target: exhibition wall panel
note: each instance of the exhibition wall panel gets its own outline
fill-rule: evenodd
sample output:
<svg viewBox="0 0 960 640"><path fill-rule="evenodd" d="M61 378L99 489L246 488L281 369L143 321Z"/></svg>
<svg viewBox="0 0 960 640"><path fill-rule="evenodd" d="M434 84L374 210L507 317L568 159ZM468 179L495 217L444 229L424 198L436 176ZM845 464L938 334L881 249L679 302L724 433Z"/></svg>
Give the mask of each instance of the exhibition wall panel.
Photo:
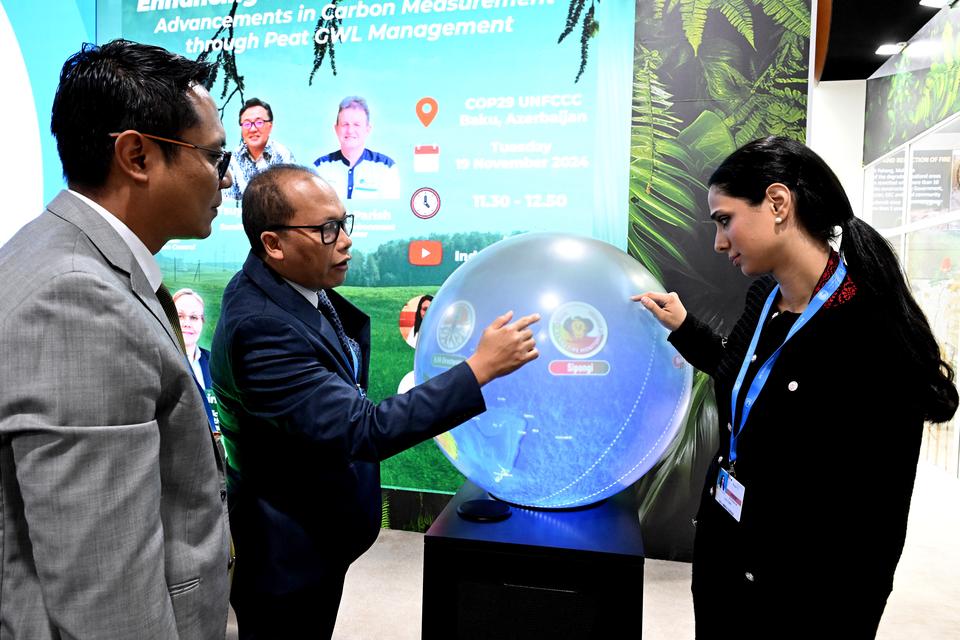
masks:
<svg viewBox="0 0 960 640"><path fill-rule="evenodd" d="M398 191L373 199L349 198L346 206L356 217L352 268L343 293L373 316L373 356L370 395L375 401L395 393L413 366L410 332L417 300L437 290L451 272L496 240L526 231L561 231L597 238L627 251L720 331L727 330L738 313L748 281L713 253L704 182L714 166L738 145L766 134L805 138L811 23L808 1L792 0L789 16L766 3L745 3L734 11L716 6L691 16L680 3L582 2L578 0L492 0L485 2L331 0L322 4L289 0L55 0L43 4L2 1L31 84L35 119L22 146L41 149L42 167L21 182L37 190L23 207L31 218L63 185L55 147L47 132L51 99L63 60L84 42L126 37L221 63L212 93L220 106L230 149L240 145L239 109L245 98L258 97L272 104L275 119L272 139L284 144L299 162L309 164L338 147L334 126L340 99L359 94L370 104L369 148L393 158L400 174ZM651 556L687 558L692 544L692 519L707 459L716 449L710 382L702 376L695 383L696 402L682 434L658 468L636 487ZM242 231L240 202L226 193L210 239L171 241L158 256L168 288L190 287L204 297L206 322L199 344L208 346L218 317L223 287L245 258L249 246ZM430 442L383 463L384 486L451 494L463 480Z"/></svg>
<svg viewBox="0 0 960 640"><path fill-rule="evenodd" d="M898 149L868 165L865 170L864 201L865 219L876 227L894 246L903 264L912 289L940 344L944 359L957 371L960 364L960 113L956 115ZM920 458L955 475L960 475L960 435L956 416L953 421L943 424L927 424Z"/></svg>

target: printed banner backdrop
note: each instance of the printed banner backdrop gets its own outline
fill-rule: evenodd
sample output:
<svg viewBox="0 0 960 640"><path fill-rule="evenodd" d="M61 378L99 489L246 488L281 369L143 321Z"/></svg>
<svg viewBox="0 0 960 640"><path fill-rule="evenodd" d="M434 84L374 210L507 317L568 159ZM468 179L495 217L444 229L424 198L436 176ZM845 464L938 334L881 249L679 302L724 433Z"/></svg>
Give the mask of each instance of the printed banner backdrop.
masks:
<svg viewBox="0 0 960 640"><path fill-rule="evenodd" d="M469 2L402 0L395 2L292 2L284 0L244 0L230 19L231 1L122 0L119 36L160 45L193 58L208 50L212 60L222 47L233 51L244 85L243 98L258 97L271 105L275 120L271 138L287 147L302 165L340 148L334 129L339 103L345 96L361 96L369 103L371 131L366 146L395 160L400 176L400 197L344 201L356 220L350 275L340 291L374 318L370 394L374 401L396 393L413 368L411 329L418 299L434 292L455 268L493 242L520 232L549 230L588 235L626 248L628 143L633 7L618 3L596 5L596 19L603 27L603 38L594 38L584 75L575 83L581 59L579 30L558 45L569 7L563 0L488 0ZM208 347L219 312L222 289L244 260L249 246L241 226L239 202L225 199L209 239L170 242L158 256L169 289L192 288L204 298L206 321L200 344ZM463 480L429 441L382 464L383 484L388 487L453 492ZM221 104L230 149L239 143L240 94L222 96L222 72L213 92ZM328 57L310 82L315 43L334 42L335 76ZM216 35L225 22L234 28Z"/></svg>
<svg viewBox="0 0 960 640"><path fill-rule="evenodd" d="M336 75L331 72L329 55L310 83L314 52L313 39L327 3L247 0L237 8L233 32L213 36L230 11L230 0L57 0L57 39L42 10L22 3L4 7L30 78L38 126L25 128L28 138L40 136L43 174L24 181L41 186L46 201L63 186L53 139L44 133L60 64L85 41L103 42L119 36L162 45L193 57L209 47L211 59L230 36L246 98L255 96L272 103L276 120L272 138L288 146L299 162L307 164L338 147L333 128L339 101L347 95L362 95L370 104L373 129L366 146L395 159L400 172L400 198L347 202L357 219L353 268L344 293L374 317L372 398L394 394L412 367L411 329L417 302L478 250L501 238L524 231L557 230L592 236L625 249L684 297L689 307L723 332L739 312L746 280L711 252L713 229L706 221L704 181L714 165L741 142L772 132L803 138L810 8L806 0L781 2L786 11L767 13L767 3L753 1L734 11L713 9L691 17L676 2L598 3L583 77L574 83L581 61L580 25L559 45L570 3L562 0L480 0L465 2L331 2L343 12L335 39ZM691 519L702 483L705 460L716 448L714 401L708 378L699 375L694 382L694 404L683 432L659 466L636 485L648 556L688 559L692 543ZM223 287L248 252L237 202L226 199L209 240L171 242L159 255L169 287L196 289L206 300L206 322L200 343L207 347L217 319ZM430 442L383 464L385 485L451 493L463 481ZM230 148L238 144L240 95L221 95L219 80L213 94L222 103ZM420 495L422 513L412 524L422 530L442 504ZM431 119L423 106L427 98L437 106ZM14 41L0 31L6 51Z"/></svg>
<svg viewBox="0 0 960 640"><path fill-rule="evenodd" d="M960 111L960 6L953 8L944 8L914 36L903 52L891 58L867 81L863 164L869 164L950 116Z"/></svg>

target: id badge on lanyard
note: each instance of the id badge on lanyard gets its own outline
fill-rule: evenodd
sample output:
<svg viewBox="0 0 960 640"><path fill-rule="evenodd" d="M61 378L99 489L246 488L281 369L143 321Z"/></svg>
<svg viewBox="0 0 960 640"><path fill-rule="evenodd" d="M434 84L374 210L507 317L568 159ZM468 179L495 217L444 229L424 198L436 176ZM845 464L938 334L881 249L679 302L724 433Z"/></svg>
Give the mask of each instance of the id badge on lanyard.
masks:
<svg viewBox="0 0 960 640"><path fill-rule="evenodd" d="M737 457L737 441L747 421L751 408L760 394L783 347L823 306L828 299L838 290L846 274L846 267L841 256L834 273L825 285L819 290L793 325L782 343L760 367L747 390L742 409L740 419L731 430L730 439L729 469L720 468L714 494L715 500L739 522L743 503L745 488L735 477L735 468ZM744 358L737 378L731 392L731 423L737 417L737 400L750 364L754 357L765 320L779 291L779 284L770 293L762 310L750 344Z"/></svg>
<svg viewBox="0 0 960 640"><path fill-rule="evenodd" d="M714 493L715 500L738 522L740 521L744 494L744 486L728 471L721 467L719 471Z"/></svg>

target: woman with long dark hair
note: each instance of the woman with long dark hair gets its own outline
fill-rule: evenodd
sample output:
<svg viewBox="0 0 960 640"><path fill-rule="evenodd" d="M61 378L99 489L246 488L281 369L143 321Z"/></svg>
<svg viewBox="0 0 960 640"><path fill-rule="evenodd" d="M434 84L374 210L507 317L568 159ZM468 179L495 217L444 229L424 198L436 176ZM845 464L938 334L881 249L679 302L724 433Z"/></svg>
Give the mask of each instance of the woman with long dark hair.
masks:
<svg viewBox="0 0 960 640"><path fill-rule="evenodd" d="M762 276L748 289L745 310L728 337L721 337L686 311L676 294L646 293L635 297L671 332L669 340L693 365L714 377L721 445L709 469L697 517L692 586L698 638L819 637L874 638L903 546L924 421L945 422L953 417L959 401L952 368L944 361L926 318L912 296L891 246L871 227L855 217L837 177L820 157L800 143L776 136L751 142L727 157L709 179L709 215L716 225L715 248L747 276ZM839 252L831 247L839 237Z"/></svg>
<svg viewBox="0 0 960 640"><path fill-rule="evenodd" d="M406 339L408 344L412 347L416 348L422 323L429 307L433 299L433 295L425 294L420 297L418 301L415 313L414 325Z"/></svg>

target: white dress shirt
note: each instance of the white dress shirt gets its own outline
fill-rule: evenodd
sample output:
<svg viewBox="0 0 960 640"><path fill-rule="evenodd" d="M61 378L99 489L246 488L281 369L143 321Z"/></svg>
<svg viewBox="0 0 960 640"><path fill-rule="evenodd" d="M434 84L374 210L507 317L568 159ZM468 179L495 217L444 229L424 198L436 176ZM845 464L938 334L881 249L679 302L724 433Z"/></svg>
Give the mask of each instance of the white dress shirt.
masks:
<svg viewBox="0 0 960 640"><path fill-rule="evenodd" d="M153 291L157 291L162 283L162 275L158 264L154 256L135 233L131 231L122 221L99 204L87 197L73 190L67 190L73 195L89 206L104 218L119 235L132 252L134 257L147 279Z"/></svg>

